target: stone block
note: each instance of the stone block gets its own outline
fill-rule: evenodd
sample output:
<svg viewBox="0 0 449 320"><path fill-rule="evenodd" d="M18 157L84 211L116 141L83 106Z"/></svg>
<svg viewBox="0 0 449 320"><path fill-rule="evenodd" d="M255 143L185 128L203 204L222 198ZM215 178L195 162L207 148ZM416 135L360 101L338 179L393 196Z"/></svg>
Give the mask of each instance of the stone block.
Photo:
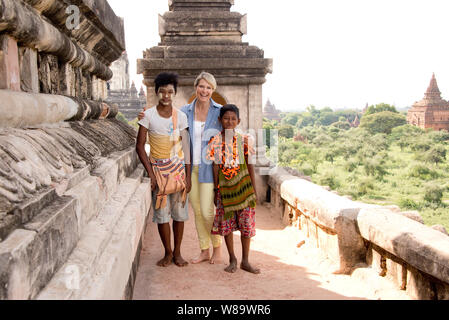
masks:
<svg viewBox="0 0 449 320"><path fill-rule="evenodd" d="M0 89L5 89L17 91L20 91L20 82L21 84L20 76L19 53L17 43L15 39L7 35L1 35L0 38Z"/></svg>
<svg viewBox="0 0 449 320"><path fill-rule="evenodd" d="M381 275L384 269L382 265L383 257L375 248L372 248L371 253L371 266L374 271L378 274Z"/></svg>
<svg viewBox="0 0 449 320"><path fill-rule="evenodd" d="M359 232L356 220L351 211L346 213L343 209L335 220L335 232L337 233L340 258L340 271L344 273L350 273L355 266L361 263L366 263L366 250L365 243Z"/></svg>
<svg viewBox="0 0 449 320"><path fill-rule="evenodd" d="M437 282L436 281L435 286L437 293L437 300L449 300L449 283Z"/></svg>
<svg viewBox="0 0 449 320"><path fill-rule="evenodd" d="M92 98L92 82L90 72L87 70L83 70L81 73L81 98L84 99L91 100Z"/></svg>
<svg viewBox="0 0 449 320"><path fill-rule="evenodd" d="M396 212L396 213L411 219L418 222L422 224L424 224L424 221L422 217L418 211L399 211L401 212Z"/></svg>
<svg viewBox="0 0 449 320"><path fill-rule="evenodd" d="M38 58L37 55L37 51L33 49L25 47L19 48L20 66L20 73L21 87L22 91L26 92L35 93L39 93L39 86L38 69L37 62Z"/></svg>
<svg viewBox="0 0 449 320"><path fill-rule="evenodd" d="M15 229L20 226L21 222L21 220L19 216L11 214L7 214L1 217L0 218L0 242L1 242Z"/></svg>
<svg viewBox="0 0 449 320"><path fill-rule="evenodd" d="M75 97L76 93L75 87L76 83L76 78L74 70L72 66L68 63L63 63L59 70L59 79L60 83L59 85L61 94L69 96Z"/></svg>
<svg viewBox="0 0 449 320"><path fill-rule="evenodd" d="M92 218L97 215L101 208L106 202L106 195L100 182L98 178L90 176L86 178L80 183L65 192L65 195L72 197L76 200L77 204L76 213L77 211L78 228L82 234L85 227Z"/></svg>
<svg viewBox="0 0 449 320"><path fill-rule="evenodd" d="M24 300L30 298L33 284L38 279L38 273L35 271L36 265L32 264L37 261L34 257L39 250L42 250L42 243L36 240L36 232L26 230L18 229L9 235L7 239L0 244L0 300Z"/></svg>
<svg viewBox="0 0 449 320"><path fill-rule="evenodd" d="M78 99L83 99L82 90L83 77L82 76L82 70L79 68L74 68L75 80L75 85L74 83L75 91L75 97L80 98Z"/></svg>
<svg viewBox="0 0 449 320"><path fill-rule="evenodd" d="M440 232L446 235L449 235L449 234L444 226L440 225L434 225L432 226L431 227L431 228Z"/></svg>
<svg viewBox="0 0 449 320"><path fill-rule="evenodd" d="M336 234L328 232L322 228L318 227L317 229L318 239L318 247L328 256L334 263L338 264L340 260L339 257L338 236Z"/></svg>
<svg viewBox="0 0 449 320"><path fill-rule="evenodd" d="M428 277L426 277L423 273L418 270L414 268L409 268L407 275L407 282L406 293L410 296L415 299L422 300L436 300L437 298L436 294L435 289L432 284Z"/></svg>
<svg viewBox="0 0 449 320"><path fill-rule="evenodd" d="M55 200L57 196L54 188L49 188L44 190L38 194L28 200L24 201L15 208L13 212L15 216L19 218L21 224L27 223L40 213L44 208L50 204Z"/></svg>
<svg viewBox="0 0 449 320"><path fill-rule="evenodd" d="M151 204L151 193L149 179L145 179L142 183L143 168L137 168L130 177L125 179L118 187L116 192L102 209L100 213L90 221L76 247L66 262L36 299L118 299L123 298L132 269L133 264L136 260L144 230L146 218ZM78 275L76 282L67 287L68 275L65 271L69 268L77 269Z"/></svg>
<svg viewBox="0 0 449 320"><path fill-rule="evenodd" d="M79 240L79 234L78 223L76 213L76 203L73 198L64 196L59 198L46 208L29 223L24 225L24 229L37 232L34 242L39 243L35 246L40 249L31 252L32 257L31 264L34 274L37 274L31 286L30 298L34 298L50 280L54 274L65 262Z"/></svg>
<svg viewBox="0 0 449 320"><path fill-rule="evenodd" d="M51 71L50 67L49 54L39 53L38 56L38 75L40 91L41 93L50 94L52 93L52 88Z"/></svg>
<svg viewBox="0 0 449 320"><path fill-rule="evenodd" d="M318 228L316 224L311 220L309 220L309 243L313 243L317 248L319 248L318 233Z"/></svg>
<svg viewBox="0 0 449 320"><path fill-rule="evenodd" d="M267 180L268 180L266 175L261 175L259 169L260 168L255 168L255 172L256 188L257 190L259 203L261 203L266 202L267 198L268 187Z"/></svg>
<svg viewBox="0 0 449 320"><path fill-rule="evenodd" d="M100 100L100 91L101 93L100 86L100 82L98 78L94 75L92 77L92 99L96 101Z"/></svg>
<svg viewBox="0 0 449 320"><path fill-rule="evenodd" d="M390 257L386 258L386 277L391 280L394 284L396 284L398 288L406 288L406 279L407 271L406 266L402 263L395 261L396 260L391 258L393 257Z"/></svg>
<svg viewBox="0 0 449 320"><path fill-rule="evenodd" d="M61 197L45 208L29 223L24 226L25 230L17 229L6 238L0 245L0 299L32 299L49 281L58 268L64 263L78 241L78 231L75 210L75 202L70 197Z"/></svg>
<svg viewBox="0 0 449 320"><path fill-rule="evenodd" d="M291 224L291 207L289 205L285 205L282 214L282 223L286 226L292 225Z"/></svg>

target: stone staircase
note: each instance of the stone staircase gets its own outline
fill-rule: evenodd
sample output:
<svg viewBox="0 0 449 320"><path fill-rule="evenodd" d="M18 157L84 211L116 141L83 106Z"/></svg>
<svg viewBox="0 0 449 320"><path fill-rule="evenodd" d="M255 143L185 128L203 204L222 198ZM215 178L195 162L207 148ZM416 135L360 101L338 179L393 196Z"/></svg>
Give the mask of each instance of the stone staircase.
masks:
<svg viewBox="0 0 449 320"><path fill-rule="evenodd" d="M137 166L137 158L133 147L123 151L114 153L97 161L94 171L88 166L73 173L69 178L54 187L54 200L49 203L34 217L20 228L13 231L0 245L0 265L6 266L0 270L0 298L7 299L117 299L130 298L146 219L151 203L151 187L148 179L143 177L145 171L141 165Z"/></svg>

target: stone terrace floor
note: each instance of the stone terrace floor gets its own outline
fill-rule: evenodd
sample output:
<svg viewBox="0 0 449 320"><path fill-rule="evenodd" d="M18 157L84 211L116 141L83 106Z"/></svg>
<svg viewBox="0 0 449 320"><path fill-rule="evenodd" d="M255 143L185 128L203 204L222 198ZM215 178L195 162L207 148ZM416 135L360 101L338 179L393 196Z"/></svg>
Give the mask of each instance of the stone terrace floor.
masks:
<svg viewBox="0 0 449 320"><path fill-rule="evenodd" d="M351 276L335 274L336 265L322 255L319 250L308 243L307 238L305 244L298 248L297 244L304 239L299 231L292 226L284 227L278 214L272 211L266 206L258 206L256 210L256 234L251 243L250 262L261 269L261 274L254 275L239 269L233 275L223 271L229 258L223 238L222 255L224 263L211 265L207 262L192 264L182 268L173 264L165 268L156 266L156 262L163 256L163 248L157 230L157 226L152 222L150 217L146 230L133 297L136 300L293 300L355 300L362 299L379 300L405 300L410 298L387 280L377 276L371 268L356 269ZM189 261L198 255L199 250L193 212L190 207L190 219L185 225L182 253L184 258ZM241 254L240 232L234 232L234 245L236 253L240 264Z"/></svg>

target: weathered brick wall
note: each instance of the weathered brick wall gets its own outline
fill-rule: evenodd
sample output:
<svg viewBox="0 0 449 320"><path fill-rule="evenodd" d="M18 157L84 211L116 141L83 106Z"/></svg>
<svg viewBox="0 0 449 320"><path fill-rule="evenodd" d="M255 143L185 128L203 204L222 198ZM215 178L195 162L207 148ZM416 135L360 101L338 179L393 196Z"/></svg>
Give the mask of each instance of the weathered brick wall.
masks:
<svg viewBox="0 0 449 320"><path fill-rule="evenodd" d="M144 170L138 163L135 148L136 131L131 127L115 119L117 107L106 104L106 83L113 75L108 65L120 57L125 48L123 21L115 15L106 0L0 0L0 299L100 299L104 298L119 299L130 297L151 195L149 180L143 178Z"/></svg>

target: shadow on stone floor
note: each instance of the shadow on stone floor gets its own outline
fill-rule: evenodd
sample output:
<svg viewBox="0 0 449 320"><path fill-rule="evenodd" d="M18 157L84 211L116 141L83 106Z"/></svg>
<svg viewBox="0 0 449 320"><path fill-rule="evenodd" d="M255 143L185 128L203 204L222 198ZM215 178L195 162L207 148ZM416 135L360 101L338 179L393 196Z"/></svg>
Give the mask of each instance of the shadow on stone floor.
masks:
<svg viewBox="0 0 449 320"><path fill-rule="evenodd" d="M358 297L347 296L322 288L324 279L319 281L311 278L321 279L319 274L311 271L297 263L300 257L294 257L294 261L290 261L294 243L287 243L282 231L284 227L272 216L265 213L256 221L257 233L252 242L250 261L262 270L262 274L254 275L239 269L235 274L230 274L224 271L226 264L218 264L212 265L207 262L196 264L190 264L182 269L173 264L165 268L156 266L156 262L162 257L163 249L157 230L157 226L149 220L147 227L137 275L133 298L137 300L271 300L300 300L304 299L327 300L347 300L364 299L364 296ZM184 258L189 261L199 253L198 243L192 210L190 213L190 219L185 225L182 253ZM234 237L235 251L239 261L241 257L241 245L239 232L235 232ZM222 253L224 261L228 262L228 254L223 240ZM267 232L273 232L277 233L267 237Z"/></svg>

